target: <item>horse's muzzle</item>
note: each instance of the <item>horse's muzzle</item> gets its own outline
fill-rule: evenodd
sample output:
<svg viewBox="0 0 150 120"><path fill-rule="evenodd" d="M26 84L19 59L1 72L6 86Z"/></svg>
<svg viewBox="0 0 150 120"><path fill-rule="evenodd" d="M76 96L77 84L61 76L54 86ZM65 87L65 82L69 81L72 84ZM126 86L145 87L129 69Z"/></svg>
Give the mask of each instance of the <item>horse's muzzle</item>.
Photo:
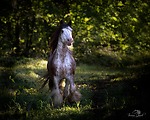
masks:
<svg viewBox="0 0 150 120"><path fill-rule="evenodd" d="M71 45L73 42L73 38L69 38L71 39L67 39L67 45L70 46L71 46Z"/></svg>

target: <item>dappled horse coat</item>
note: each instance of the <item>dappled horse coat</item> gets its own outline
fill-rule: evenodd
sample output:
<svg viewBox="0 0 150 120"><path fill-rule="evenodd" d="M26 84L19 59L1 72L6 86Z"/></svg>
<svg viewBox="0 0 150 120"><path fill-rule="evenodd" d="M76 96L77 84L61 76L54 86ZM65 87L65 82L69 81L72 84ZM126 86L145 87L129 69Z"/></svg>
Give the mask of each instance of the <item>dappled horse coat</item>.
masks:
<svg viewBox="0 0 150 120"><path fill-rule="evenodd" d="M54 106L57 107L61 106L64 100L70 101L71 102L75 102L80 101L81 95L77 90L74 81L74 77L76 65L75 61L72 55L72 53L68 48L72 43L73 42L72 33L71 22L70 22L67 24L66 24L62 21L61 20L60 25L56 31L52 36L50 44L51 51L50 54L48 61L47 67L48 71L49 86L51 91L50 96L52 99ZM65 87L63 88L61 84L64 79L65 79Z"/></svg>

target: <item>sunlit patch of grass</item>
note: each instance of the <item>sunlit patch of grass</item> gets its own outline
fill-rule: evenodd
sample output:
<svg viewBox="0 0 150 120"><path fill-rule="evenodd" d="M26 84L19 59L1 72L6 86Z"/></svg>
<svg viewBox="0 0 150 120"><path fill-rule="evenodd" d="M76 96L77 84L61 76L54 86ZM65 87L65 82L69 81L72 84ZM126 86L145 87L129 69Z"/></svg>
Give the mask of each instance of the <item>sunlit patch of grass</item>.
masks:
<svg viewBox="0 0 150 120"><path fill-rule="evenodd" d="M32 60L22 64L21 62L18 62L16 66L14 68L15 71L13 72L17 73L21 72L26 73L33 72L41 74L41 73L46 72L47 62L47 61L42 59L38 59L34 60L36 59L30 59ZM42 70L44 71L39 71Z"/></svg>
<svg viewBox="0 0 150 120"><path fill-rule="evenodd" d="M39 120L51 119L55 120L56 119L60 119L62 120L69 119L69 120L82 118L82 114L83 115L91 109L92 109L90 105L88 105L81 107L75 107L65 106L59 109L55 109L51 108L48 104L47 108L46 106L45 109L39 111L39 110L37 111L33 110L28 113L28 115L27 119L33 118L31 119L39 119L37 120L41 119Z"/></svg>
<svg viewBox="0 0 150 120"><path fill-rule="evenodd" d="M29 94L33 94L32 95L37 93L37 89L33 88L28 88L30 89L25 88L24 91Z"/></svg>
<svg viewBox="0 0 150 120"><path fill-rule="evenodd" d="M111 76L112 76L116 75L119 76L124 74L124 71L119 70L121 69L115 69L115 68L113 69L108 67L98 66L100 65L95 66L97 65L93 65L79 64L81 65L77 66L76 73L76 79L74 80L82 82L80 81L82 81L86 82L84 81L88 81L103 80L107 79Z"/></svg>
<svg viewBox="0 0 150 120"><path fill-rule="evenodd" d="M18 61L16 65L13 69L13 70L15 77L14 79L21 80L19 81L34 82L34 83L38 82L39 78L45 74L46 74L46 69L47 61L42 59L33 59L27 60L27 58L25 63L22 59L22 61Z"/></svg>

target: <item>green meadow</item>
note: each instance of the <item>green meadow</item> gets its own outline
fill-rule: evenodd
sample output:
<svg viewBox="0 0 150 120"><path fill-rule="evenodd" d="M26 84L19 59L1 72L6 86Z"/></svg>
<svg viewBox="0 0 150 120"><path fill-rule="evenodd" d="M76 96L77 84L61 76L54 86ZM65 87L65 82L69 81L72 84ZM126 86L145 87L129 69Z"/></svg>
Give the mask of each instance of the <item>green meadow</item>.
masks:
<svg viewBox="0 0 150 120"><path fill-rule="evenodd" d="M75 77L75 82L79 91L80 91L82 95L82 99L79 103L75 103L71 105L64 104L62 108L56 109L50 103L50 98L49 96L50 92L47 84L43 89L39 91L39 89L44 81L42 78L46 72L47 60L43 59L35 58L1 58L0 73L0 119L15 120L25 120L23 119L32 120L45 120L49 119L58 120L63 120L67 119L72 120L82 119L86 120L93 120L93 117L95 120L120 119L127 119L131 117L128 115L137 109L147 114L148 94L147 92L148 86L147 82L149 74L149 70L150 64L146 63L134 65L130 65L125 67L108 67L100 65L77 64L76 72ZM144 113L143 118L147 117Z"/></svg>

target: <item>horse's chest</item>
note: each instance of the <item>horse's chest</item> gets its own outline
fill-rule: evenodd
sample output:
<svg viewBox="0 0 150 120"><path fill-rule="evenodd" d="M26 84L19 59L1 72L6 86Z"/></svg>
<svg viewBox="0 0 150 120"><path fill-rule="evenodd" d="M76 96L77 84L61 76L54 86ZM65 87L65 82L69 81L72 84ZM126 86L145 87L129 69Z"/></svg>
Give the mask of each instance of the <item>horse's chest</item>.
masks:
<svg viewBox="0 0 150 120"><path fill-rule="evenodd" d="M65 75L70 74L71 74L71 72L73 68L73 60L71 56L69 55L65 55L67 56L58 56L56 60L55 59L56 73L59 75L65 77Z"/></svg>

